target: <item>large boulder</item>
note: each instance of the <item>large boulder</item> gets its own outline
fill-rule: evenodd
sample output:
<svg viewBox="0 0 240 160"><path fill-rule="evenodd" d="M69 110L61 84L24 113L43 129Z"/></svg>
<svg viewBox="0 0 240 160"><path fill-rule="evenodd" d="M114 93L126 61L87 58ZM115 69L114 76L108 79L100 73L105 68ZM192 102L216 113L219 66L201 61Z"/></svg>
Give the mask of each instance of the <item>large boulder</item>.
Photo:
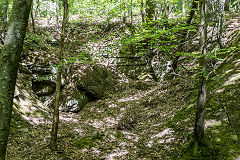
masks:
<svg viewBox="0 0 240 160"><path fill-rule="evenodd" d="M88 102L93 101L99 99L103 97L106 90L110 81L112 81L112 72L107 69L106 67L97 65L88 66L82 67L82 68L77 65L74 65L74 67L71 67L71 74L68 75L72 77L64 77L68 80L65 81L68 82L63 89L61 99L62 103L62 111L71 112L77 112L81 110Z"/></svg>
<svg viewBox="0 0 240 160"><path fill-rule="evenodd" d="M93 66L93 67L88 68L85 70L85 74L82 76L80 78L76 83L76 85L77 89L81 92L85 92L87 96L88 96L90 100L93 100L101 98L104 94L104 91L106 88L107 79L111 78L111 75L108 70L104 67L97 66Z"/></svg>

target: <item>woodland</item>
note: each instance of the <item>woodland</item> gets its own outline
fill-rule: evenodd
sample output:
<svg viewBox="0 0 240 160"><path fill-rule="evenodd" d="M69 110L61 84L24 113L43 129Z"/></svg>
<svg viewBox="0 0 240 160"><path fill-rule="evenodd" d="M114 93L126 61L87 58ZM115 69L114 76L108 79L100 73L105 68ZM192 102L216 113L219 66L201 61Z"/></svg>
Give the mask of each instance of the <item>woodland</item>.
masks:
<svg viewBox="0 0 240 160"><path fill-rule="evenodd" d="M240 103L239 99L240 87L240 0L234 0L57 0L0 0L0 160L175 160L240 160Z"/></svg>

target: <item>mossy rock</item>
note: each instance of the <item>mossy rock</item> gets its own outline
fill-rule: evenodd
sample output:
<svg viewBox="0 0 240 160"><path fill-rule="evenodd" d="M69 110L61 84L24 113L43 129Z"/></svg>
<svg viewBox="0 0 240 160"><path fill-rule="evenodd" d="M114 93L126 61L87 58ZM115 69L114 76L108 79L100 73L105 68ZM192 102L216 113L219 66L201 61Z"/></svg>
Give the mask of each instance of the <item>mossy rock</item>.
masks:
<svg viewBox="0 0 240 160"><path fill-rule="evenodd" d="M107 81L111 79L112 76L111 75L110 71L107 70L107 68L99 66L94 66L90 68L85 70L85 75L82 76L76 83L77 88L81 93L81 91L86 92L86 95L91 99L98 99L104 96L104 91L108 85L107 86Z"/></svg>

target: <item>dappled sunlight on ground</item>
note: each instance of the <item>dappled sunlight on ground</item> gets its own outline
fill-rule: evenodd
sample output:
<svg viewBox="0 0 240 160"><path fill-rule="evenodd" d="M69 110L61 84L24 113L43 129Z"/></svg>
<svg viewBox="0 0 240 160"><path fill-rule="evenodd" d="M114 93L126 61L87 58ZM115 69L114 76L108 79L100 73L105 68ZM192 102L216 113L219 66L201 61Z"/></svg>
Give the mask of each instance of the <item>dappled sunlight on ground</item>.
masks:
<svg viewBox="0 0 240 160"><path fill-rule="evenodd" d="M116 125L118 122L115 118L109 117L107 117L103 119L105 121L105 125L110 128Z"/></svg>
<svg viewBox="0 0 240 160"><path fill-rule="evenodd" d="M71 123L77 123L79 121L74 113L66 113L68 114L64 113L60 113L59 116L60 121Z"/></svg>
<svg viewBox="0 0 240 160"><path fill-rule="evenodd" d="M38 117L28 116L22 115L21 117L25 120L26 120L32 125L48 124L50 124L50 121L46 121L43 117Z"/></svg>
<svg viewBox="0 0 240 160"><path fill-rule="evenodd" d="M139 142L138 141L140 137L136 134L129 132L125 131L121 132L124 134L126 139L131 140L135 142Z"/></svg>
<svg viewBox="0 0 240 160"><path fill-rule="evenodd" d="M106 128L111 128L115 126L118 122L115 118L109 117L107 117L102 120L102 121L97 119L93 120L90 120L86 122L87 124L94 127L95 128L103 130Z"/></svg>
<svg viewBox="0 0 240 160"><path fill-rule="evenodd" d="M206 120L205 122L205 126L206 128L210 128L215 126L219 126L223 123L222 122L214 119L210 120Z"/></svg>
<svg viewBox="0 0 240 160"><path fill-rule="evenodd" d="M173 132L175 132L170 128L168 128L159 133L153 136L150 137L152 138L161 138L172 133Z"/></svg>
<svg viewBox="0 0 240 160"><path fill-rule="evenodd" d="M119 149L119 148L115 149L112 151L114 152L104 157L105 159L110 160L115 160L117 158L121 158L121 159L125 157L128 153L128 151Z"/></svg>
<svg viewBox="0 0 240 160"><path fill-rule="evenodd" d="M144 97L153 92L157 89L159 88L157 87L154 88L148 91L141 93L139 93L135 95L129 97L123 98L118 100L119 103L123 102L132 101L136 101Z"/></svg>
<svg viewBox="0 0 240 160"><path fill-rule="evenodd" d="M79 125L78 127L74 129L74 131L81 135L83 135L84 132L82 128L81 130Z"/></svg>
<svg viewBox="0 0 240 160"><path fill-rule="evenodd" d="M104 130L105 126L103 121L100 121L96 119L94 120L90 120L87 122L85 122L89 125L94 127L95 128L102 130Z"/></svg>
<svg viewBox="0 0 240 160"><path fill-rule="evenodd" d="M224 84L224 86L231 85L235 85L235 84L240 82L236 82L240 79L240 73L235 74L231 75L231 77L229 77L228 82L227 80Z"/></svg>
<svg viewBox="0 0 240 160"><path fill-rule="evenodd" d="M118 106L115 104L111 104L107 107L112 108L116 108Z"/></svg>
<svg viewBox="0 0 240 160"><path fill-rule="evenodd" d="M239 67L240 63L240 60L236 60L234 67Z"/></svg>

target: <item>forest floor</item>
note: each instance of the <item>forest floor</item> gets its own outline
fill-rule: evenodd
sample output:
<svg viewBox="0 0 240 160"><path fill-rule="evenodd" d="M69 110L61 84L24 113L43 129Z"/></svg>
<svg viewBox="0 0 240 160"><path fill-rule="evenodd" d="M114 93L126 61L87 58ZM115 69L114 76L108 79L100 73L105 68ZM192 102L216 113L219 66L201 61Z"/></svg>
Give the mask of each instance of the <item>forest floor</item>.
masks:
<svg viewBox="0 0 240 160"><path fill-rule="evenodd" d="M136 82L132 80L124 79L129 82L120 82L120 86L116 86L116 92L107 96L102 99L90 103L85 106L83 110L78 113L66 113L62 112L60 115L59 138L58 139L59 151L51 152L47 147L51 125L48 121L37 126L25 127L18 129L16 134L11 135L9 148L13 148L7 154L13 159L104 159L136 159L140 158L145 159L173 159L178 154L175 150L181 145L184 145L191 137L193 123L189 123L182 128L183 123L175 126L171 121L175 114L186 105L186 101L190 96L188 92L192 86L187 78L178 78L170 82ZM191 116L193 122L194 118ZM183 131L185 134L181 134Z"/></svg>
<svg viewBox="0 0 240 160"><path fill-rule="evenodd" d="M207 108L206 125L206 137L208 144L197 157L190 156L188 145L191 140L193 131L195 116L195 110L197 95L196 83L186 72L182 72L180 76L173 79L159 82L149 81L136 81L125 77L117 79L117 85L113 86L112 90L101 99L89 103L78 113L70 113L60 112L60 118L58 141L58 151L52 152L48 147L51 125L51 115L49 114L40 120L36 119L31 119L37 123L31 123L18 117L18 115L14 115L12 125L11 133L9 139L7 159L12 160L79 160L84 159L89 160L94 159L98 160L103 159L111 160L118 159L140 160L161 159L220 159L240 159L239 136L239 100L238 96L240 92L239 79L240 64L239 47L227 50L223 55L224 61L217 69L214 77L209 83L209 87L212 94ZM89 49L82 44L89 44L89 40L95 40L96 43L90 44L102 43L110 40L106 37L101 41L103 33L102 30L89 30L89 24L84 26L90 33L85 35L85 37L76 37L75 33L71 39L73 43L74 52L77 52ZM234 34L239 22L236 17L228 23L235 28L230 31ZM80 35L87 31L76 27L75 32ZM46 44L46 46L42 45L42 50L46 47L51 47ZM73 41L79 42L74 44ZM48 35L52 35L51 31ZM109 37L113 34L109 33Z"/></svg>

